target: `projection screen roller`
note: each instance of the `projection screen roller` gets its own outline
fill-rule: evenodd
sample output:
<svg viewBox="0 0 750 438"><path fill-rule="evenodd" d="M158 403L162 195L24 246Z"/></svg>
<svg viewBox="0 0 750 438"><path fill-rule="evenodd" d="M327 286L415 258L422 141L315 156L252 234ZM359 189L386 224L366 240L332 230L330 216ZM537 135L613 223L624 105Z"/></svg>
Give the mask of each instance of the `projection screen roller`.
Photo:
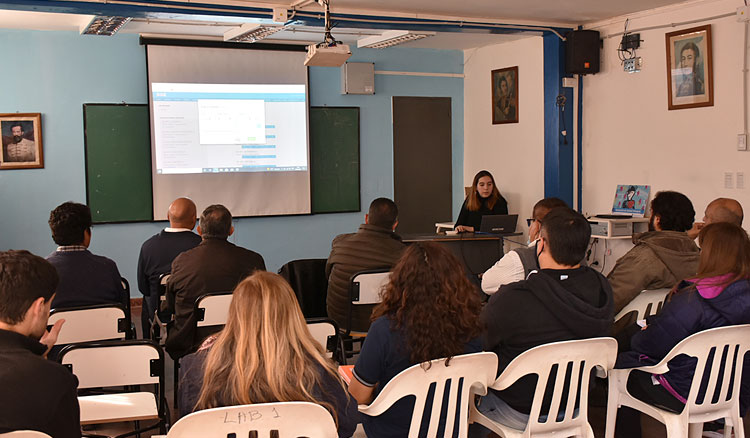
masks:
<svg viewBox="0 0 750 438"><path fill-rule="evenodd" d="M178 197L185 196L195 200L199 211L211 204L223 204L236 216L260 216L310 213L310 190L308 130L308 89L307 70L303 63L306 52L147 45L147 51L151 129L154 220L167 219L168 205Z"/></svg>

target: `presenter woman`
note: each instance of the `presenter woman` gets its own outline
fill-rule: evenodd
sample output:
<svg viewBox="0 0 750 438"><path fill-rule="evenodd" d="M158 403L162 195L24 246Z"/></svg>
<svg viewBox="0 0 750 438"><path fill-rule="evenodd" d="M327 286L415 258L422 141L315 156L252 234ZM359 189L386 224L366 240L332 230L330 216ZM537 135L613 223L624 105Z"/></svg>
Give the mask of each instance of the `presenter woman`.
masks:
<svg viewBox="0 0 750 438"><path fill-rule="evenodd" d="M475 175L471 188L471 192L464 202L455 225L455 229L460 232L471 232L478 231L481 223L481 219L483 215L503 215L508 214L507 202L498 191L492 174L486 170L482 170Z"/></svg>

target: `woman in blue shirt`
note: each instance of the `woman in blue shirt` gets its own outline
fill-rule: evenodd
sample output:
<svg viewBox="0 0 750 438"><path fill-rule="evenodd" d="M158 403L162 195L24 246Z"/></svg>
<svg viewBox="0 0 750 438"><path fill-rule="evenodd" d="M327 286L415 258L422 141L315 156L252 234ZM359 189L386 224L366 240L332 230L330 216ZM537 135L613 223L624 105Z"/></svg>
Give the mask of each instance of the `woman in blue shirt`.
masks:
<svg viewBox="0 0 750 438"><path fill-rule="evenodd" d="M467 279L456 257L440 245L433 243L417 243L408 247L392 271L389 282L382 294L382 302L374 309L372 317L373 322L354 368L349 390L360 404L369 404L389 381L402 371L416 364L422 364L423 368L429 367L428 361L481 351L479 314L480 310L479 295ZM414 400L408 397L399 401L384 413L376 417L362 416L362 422L368 438L397 437L402 438L408 435ZM423 418L421 436L426 433L427 418ZM429 412L431 401L428 396L425 412Z"/></svg>

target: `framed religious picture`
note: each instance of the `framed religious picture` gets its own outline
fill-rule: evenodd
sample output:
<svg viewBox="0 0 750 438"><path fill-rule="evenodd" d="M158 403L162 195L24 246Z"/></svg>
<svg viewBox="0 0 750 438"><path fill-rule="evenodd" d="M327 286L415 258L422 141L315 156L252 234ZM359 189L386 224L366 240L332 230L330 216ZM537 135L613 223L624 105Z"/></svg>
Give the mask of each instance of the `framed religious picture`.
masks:
<svg viewBox="0 0 750 438"><path fill-rule="evenodd" d="M711 25L705 25L666 34L667 77L668 89L668 110L713 106L713 81L712 58Z"/></svg>
<svg viewBox="0 0 750 438"><path fill-rule="evenodd" d="M492 94L492 124L518 123L518 66L494 70L491 71Z"/></svg>
<svg viewBox="0 0 750 438"><path fill-rule="evenodd" d="M0 154L0 170L13 169L44 168L40 113L11 113L9 114L0 114L0 130L2 134L2 150Z"/></svg>

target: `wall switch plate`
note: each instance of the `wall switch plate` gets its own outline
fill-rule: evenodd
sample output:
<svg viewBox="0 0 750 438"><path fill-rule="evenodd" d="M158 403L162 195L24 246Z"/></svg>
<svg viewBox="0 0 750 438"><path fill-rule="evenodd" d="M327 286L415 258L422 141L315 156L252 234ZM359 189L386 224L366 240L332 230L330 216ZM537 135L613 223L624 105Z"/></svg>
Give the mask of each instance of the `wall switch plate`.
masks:
<svg viewBox="0 0 750 438"><path fill-rule="evenodd" d="M643 63L642 57L638 57L626 60L625 60L623 64L623 68L625 72L632 73L638 72L641 70Z"/></svg>
<svg viewBox="0 0 750 438"><path fill-rule="evenodd" d="M747 151L747 134L742 133L744 134L738 134L737 139L737 150L740 151Z"/></svg>
<svg viewBox="0 0 750 438"><path fill-rule="evenodd" d="M737 8L736 13L737 17L737 21L742 22L750 21L750 11L748 6L742 6Z"/></svg>
<svg viewBox="0 0 750 438"><path fill-rule="evenodd" d="M733 172L725 172L724 175L724 188L727 189L733 189L734 185L733 180L734 180L734 176Z"/></svg>
<svg viewBox="0 0 750 438"><path fill-rule="evenodd" d="M578 82L577 78L573 77L563 77L562 80L562 86L566 88L573 88L577 86Z"/></svg>
<svg viewBox="0 0 750 438"><path fill-rule="evenodd" d="M736 172L736 179L735 181L737 190L738 189L744 189L744 172Z"/></svg>

